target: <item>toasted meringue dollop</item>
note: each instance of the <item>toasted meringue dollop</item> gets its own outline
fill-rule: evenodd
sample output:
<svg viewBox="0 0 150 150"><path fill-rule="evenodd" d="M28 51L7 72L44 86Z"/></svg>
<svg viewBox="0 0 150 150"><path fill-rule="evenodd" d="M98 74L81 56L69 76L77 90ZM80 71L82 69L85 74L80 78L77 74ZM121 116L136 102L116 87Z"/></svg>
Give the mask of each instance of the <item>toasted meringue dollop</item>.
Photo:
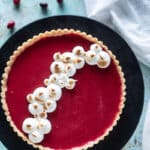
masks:
<svg viewBox="0 0 150 150"><path fill-rule="evenodd" d="M102 51L98 54L98 58L97 65L99 68L106 68L110 65L111 59L108 53L104 51Z"/></svg>
<svg viewBox="0 0 150 150"><path fill-rule="evenodd" d="M43 112L34 116L37 118L41 118L46 119L48 115L47 116L47 112L43 111Z"/></svg>
<svg viewBox="0 0 150 150"><path fill-rule="evenodd" d="M58 73L60 74L55 73L53 74L51 74L49 78L50 79L45 79L44 81L44 85L48 86L48 85L52 84L56 84L60 86L62 89L65 85L65 83L66 83L68 78L66 74L64 73Z"/></svg>
<svg viewBox="0 0 150 150"><path fill-rule="evenodd" d="M49 120L47 119L39 119L38 121L38 125L37 129L38 127L38 132L42 134L47 134L51 131L52 127L52 126Z"/></svg>
<svg viewBox="0 0 150 150"><path fill-rule="evenodd" d="M26 97L27 101L30 103L35 102L35 99L33 98L33 94L28 94Z"/></svg>
<svg viewBox="0 0 150 150"><path fill-rule="evenodd" d="M61 88L65 87L65 85L68 79L68 76L64 73L60 73L62 74L59 74L58 82L57 83Z"/></svg>
<svg viewBox="0 0 150 150"><path fill-rule="evenodd" d="M54 84L58 82L59 76L58 74L54 73L55 74L51 74L49 78L49 83L54 83Z"/></svg>
<svg viewBox="0 0 150 150"><path fill-rule="evenodd" d="M62 55L62 61L65 63L71 63L73 59L74 56L73 53L69 52L64 52Z"/></svg>
<svg viewBox="0 0 150 150"><path fill-rule="evenodd" d="M22 130L26 133L30 133L36 130L37 128L38 123L36 119L34 118L26 118L23 122L22 126Z"/></svg>
<svg viewBox="0 0 150 150"><path fill-rule="evenodd" d="M75 75L76 71L76 68L74 64L70 63L69 63L65 65L65 73L66 73L68 77L70 77L74 75Z"/></svg>
<svg viewBox="0 0 150 150"><path fill-rule="evenodd" d="M36 102L32 102L34 103L30 103L28 106L28 108L29 112L33 115L37 115L40 114L44 111L43 107L44 106Z"/></svg>
<svg viewBox="0 0 150 150"><path fill-rule="evenodd" d="M76 84L76 80L75 80L71 78L70 77L67 81L66 86L65 85L66 89L68 89L70 90L74 88Z"/></svg>
<svg viewBox="0 0 150 150"><path fill-rule="evenodd" d="M75 57L73 63L74 61L74 64L77 70L78 69L82 69L84 67L85 63L85 62L84 58L80 57Z"/></svg>
<svg viewBox="0 0 150 150"><path fill-rule="evenodd" d="M57 105L56 101L51 100L47 100L44 105L44 108L46 112L51 113L55 111L57 106Z"/></svg>
<svg viewBox="0 0 150 150"><path fill-rule="evenodd" d="M49 92L49 96L51 100L53 100L57 101L61 98L62 94L62 92L61 87L55 84L50 84L50 86L49 84L47 88Z"/></svg>
<svg viewBox="0 0 150 150"><path fill-rule="evenodd" d="M47 88L43 87L38 87L40 88L35 89L33 93L33 98L34 98L36 102L43 104L48 98L49 100L49 94Z"/></svg>
<svg viewBox="0 0 150 150"><path fill-rule="evenodd" d="M56 52L55 54L54 52L53 59L56 61L61 61L61 59L62 57L60 52Z"/></svg>
<svg viewBox="0 0 150 150"><path fill-rule="evenodd" d="M95 43L90 46L90 50L92 50L97 54L102 51L102 48L100 47L101 46L96 43Z"/></svg>
<svg viewBox="0 0 150 150"><path fill-rule="evenodd" d="M34 143L39 143L44 139L44 135L41 133L37 131L34 131L28 135L30 141Z"/></svg>
<svg viewBox="0 0 150 150"><path fill-rule="evenodd" d="M52 62L52 64L50 66L51 73L60 73L64 72L64 63L63 62L56 61Z"/></svg>
<svg viewBox="0 0 150 150"><path fill-rule="evenodd" d="M84 48L81 46L75 46L72 51L74 55L75 54L77 56L83 57L85 53Z"/></svg>
<svg viewBox="0 0 150 150"><path fill-rule="evenodd" d="M96 65L97 63L97 58L98 60L96 53L92 50L90 50L86 52L85 56L85 60L87 64L92 65Z"/></svg>
<svg viewBox="0 0 150 150"><path fill-rule="evenodd" d="M54 84L58 84L59 76L59 74L55 73L54 73L50 75L49 78L50 79L46 79L45 78L44 83L47 87L48 85L53 83Z"/></svg>

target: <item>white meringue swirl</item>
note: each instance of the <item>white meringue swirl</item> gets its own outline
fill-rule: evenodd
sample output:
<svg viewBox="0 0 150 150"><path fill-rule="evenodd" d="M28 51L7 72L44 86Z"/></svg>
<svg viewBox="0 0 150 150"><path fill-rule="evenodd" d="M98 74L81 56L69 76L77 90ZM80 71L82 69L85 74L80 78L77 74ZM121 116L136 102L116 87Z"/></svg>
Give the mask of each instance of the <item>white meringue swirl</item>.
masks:
<svg viewBox="0 0 150 150"><path fill-rule="evenodd" d="M111 60L109 55L107 55L109 54L104 51L101 51L98 55L98 59L97 66L100 68L107 68L110 64Z"/></svg>
<svg viewBox="0 0 150 150"><path fill-rule="evenodd" d="M26 118L23 122L22 126L22 130L26 133L30 133L36 130L37 129L38 123L36 119L34 118Z"/></svg>
<svg viewBox="0 0 150 150"><path fill-rule="evenodd" d="M37 115L42 113L44 110L43 106L40 104L36 102L34 102L30 104L29 103L28 108L29 112L33 115Z"/></svg>
<svg viewBox="0 0 150 150"><path fill-rule="evenodd" d="M74 55L75 54L76 56L83 57L85 55L85 51L83 47L81 46L75 46L72 51Z"/></svg>
<svg viewBox="0 0 150 150"><path fill-rule="evenodd" d="M59 86L55 84L49 84L47 88L49 92L49 95L50 99L56 101L60 100L60 99L62 95L62 91L60 87L61 86Z"/></svg>
<svg viewBox="0 0 150 150"><path fill-rule="evenodd" d="M92 65L96 65L97 63L98 58L95 52L91 50L90 50L86 52L85 56L85 60L87 64Z"/></svg>
<svg viewBox="0 0 150 150"><path fill-rule="evenodd" d="M102 48L100 47L101 46L96 43L95 43L90 46L90 50L92 50L97 54L101 52L102 50Z"/></svg>
<svg viewBox="0 0 150 150"><path fill-rule="evenodd" d="M29 140L34 143L39 143L43 141L44 137L44 135L36 130L34 131L28 135Z"/></svg>

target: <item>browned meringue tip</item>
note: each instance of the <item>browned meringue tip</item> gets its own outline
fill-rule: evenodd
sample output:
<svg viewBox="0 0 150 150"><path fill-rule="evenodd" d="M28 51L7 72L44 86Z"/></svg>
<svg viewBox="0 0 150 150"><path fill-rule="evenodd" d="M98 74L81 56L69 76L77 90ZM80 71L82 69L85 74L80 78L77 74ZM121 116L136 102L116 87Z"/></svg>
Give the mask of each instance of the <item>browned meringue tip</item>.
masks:
<svg viewBox="0 0 150 150"><path fill-rule="evenodd" d="M105 65L106 67L107 62L104 60L100 60L97 62L97 66L100 68L104 67Z"/></svg>
<svg viewBox="0 0 150 150"><path fill-rule="evenodd" d="M43 102L45 101L40 98L36 96L35 99L36 101L40 103L45 103Z"/></svg>
<svg viewBox="0 0 150 150"><path fill-rule="evenodd" d="M53 57L54 57L54 60L61 60L61 53L60 52L56 52Z"/></svg>
<svg viewBox="0 0 150 150"><path fill-rule="evenodd" d="M48 84L49 79L48 81L48 79L44 79L44 85L47 86Z"/></svg>
<svg viewBox="0 0 150 150"><path fill-rule="evenodd" d="M33 101L32 94L28 94L26 97L27 101L30 103Z"/></svg>

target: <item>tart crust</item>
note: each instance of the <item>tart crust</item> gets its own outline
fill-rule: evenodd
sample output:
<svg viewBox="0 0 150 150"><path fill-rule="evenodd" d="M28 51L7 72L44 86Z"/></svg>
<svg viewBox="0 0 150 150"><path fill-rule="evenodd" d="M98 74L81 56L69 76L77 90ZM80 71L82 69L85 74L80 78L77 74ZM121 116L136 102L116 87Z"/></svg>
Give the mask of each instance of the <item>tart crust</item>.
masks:
<svg viewBox="0 0 150 150"><path fill-rule="evenodd" d="M71 150L76 150L87 149L94 146L96 144L100 141L102 141L109 133L109 132L113 130L114 126L116 126L117 122L120 118L120 116L123 110L125 101L126 100L125 95L126 97L126 88L124 74L120 65L119 66L119 61L117 60L115 55L110 51L106 45L104 45L102 41L100 41L96 38L91 35L85 33L78 30L70 29L64 28L66 29L60 29L48 31L39 34L34 36L30 39L25 42L20 46L14 52L10 57L10 58L7 62L7 64L4 70L4 72L2 76L1 85L2 83L1 90L1 96L2 106L6 116L6 118L10 125L13 129L13 131L17 133L17 135L23 139L23 141L24 141L31 145L35 148L37 148L41 150L53 150L53 148L47 147L45 147L40 144L35 144L30 141L16 126L10 115L6 100L7 84L9 73L11 70L11 68L15 61L18 56L22 54L21 53L25 51L27 47L31 47L30 46L44 38L49 37L55 37L70 34L75 34L79 35L85 39L86 39L91 42L99 44L104 50L108 52L110 56L113 60L114 61L121 79L121 100L118 113L116 113L116 116L111 126L108 128L107 129L104 134L97 138L96 140L88 142L84 145L77 147L71 148Z"/></svg>

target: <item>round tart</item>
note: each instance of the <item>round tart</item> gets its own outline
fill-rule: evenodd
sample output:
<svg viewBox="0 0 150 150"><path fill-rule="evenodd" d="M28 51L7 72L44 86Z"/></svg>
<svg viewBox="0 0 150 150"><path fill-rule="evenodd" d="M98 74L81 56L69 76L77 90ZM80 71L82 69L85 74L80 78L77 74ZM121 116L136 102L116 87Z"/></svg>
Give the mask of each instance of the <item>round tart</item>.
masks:
<svg viewBox="0 0 150 150"><path fill-rule="evenodd" d="M3 75L2 84L2 90L1 94L3 107L10 125L17 134L20 137L29 144L36 148L42 149L69 150L87 149L105 138L113 128L116 125L124 106L125 96L125 81L124 76L118 61L111 51L100 41L92 36L80 31L71 29L57 29L59 30L46 31L45 33L41 33L25 42L14 51L8 62ZM43 141L37 144L32 142L29 139L27 134L23 132L22 125L25 118L33 117L28 110L28 102L26 98L26 95L34 91L36 88L44 86L43 80L49 77L50 73L50 65L53 61L54 55L57 52L63 53L64 52L70 52L76 46L82 46L87 52L93 43L98 44L102 49L104 51L108 53L111 59L110 65L104 69L100 69L98 66L85 64L84 68L77 71L77 73L72 77L77 80L76 85L73 90L62 89L62 97L57 103L57 108L53 113L48 114L47 119L51 121L52 128L50 133L43 136L39 136ZM33 127L35 125L33 120L29 121ZM30 106L30 110L34 113L32 105ZM40 107L38 105L38 111L41 111ZM39 135L36 131L34 135Z"/></svg>

